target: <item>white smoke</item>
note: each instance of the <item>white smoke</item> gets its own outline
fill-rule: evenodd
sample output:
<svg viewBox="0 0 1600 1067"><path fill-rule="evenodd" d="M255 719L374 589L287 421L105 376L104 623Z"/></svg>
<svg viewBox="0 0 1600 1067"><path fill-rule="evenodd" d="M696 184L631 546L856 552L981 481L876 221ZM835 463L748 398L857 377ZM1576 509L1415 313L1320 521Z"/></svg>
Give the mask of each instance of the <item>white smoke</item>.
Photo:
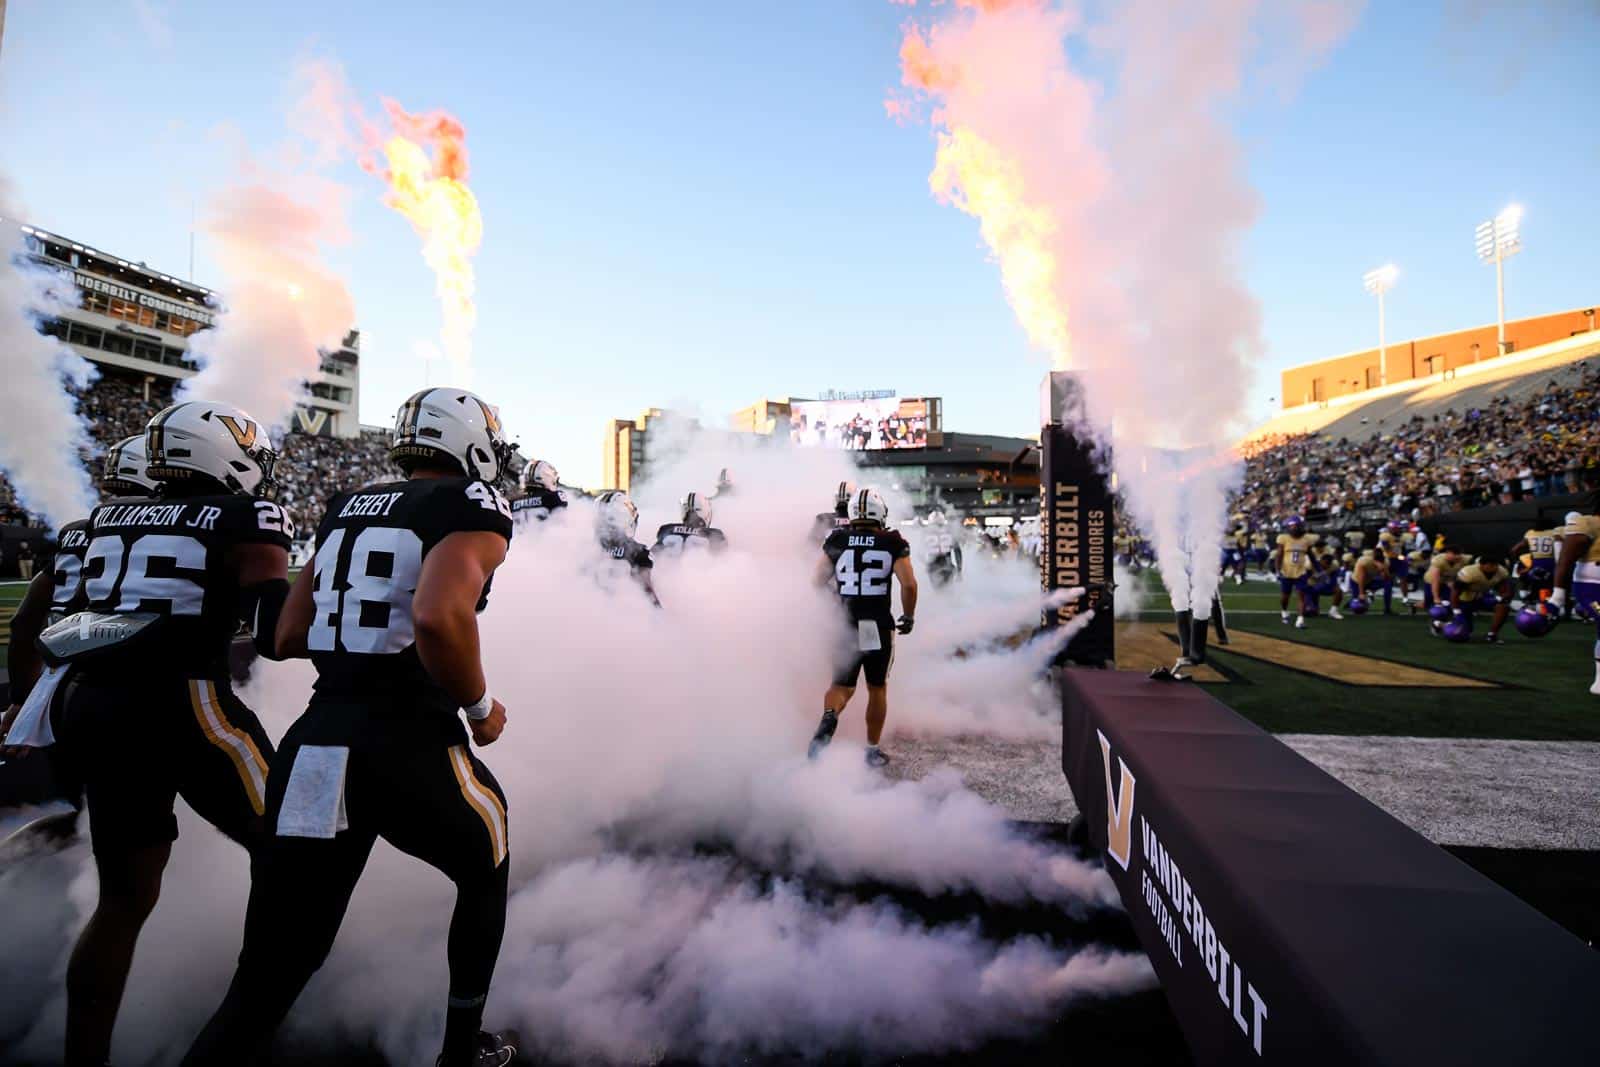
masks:
<svg viewBox="0 0 1600 1067"><path fill-rule="evenodd" d="M69 382L81 389L95 376L91 365L59 340L39 333L39 321L77 303L76 288L53 272L24 263L24 235L16 223L19 214L12 204L7 181L0 175L0 374L5 386L0 392L0 469L11 482L20 505L56 526L86 516L95 503L90 478L79 457L91 450L91 440L73 394L66 387Z"/></svg>
<svg viewBox="0 0 1600 1067"><path fill-rule="evenodd" d="M862 697L853 702L832 748L813 765L804 756L827 683L837 607L811 583L820 551L809 530L842 478L868 482L837 453L750 448L710 436L691 442L639 492L645 543L687 490L707 491L729 466L737 489L716 500L714 519L731 541L726 555L661 559L656 569L661 611L627 585L608 593L596 580L593 508L583 501L517 536L481 623L488 679L510 714L504 739L480 753L509 794L513 897L487 1022L521 1027L542 1050L572 1061L599 1063L765 1054L890 1056L963 1049L1042 1025L1076 997L1115 995L1153 982L1144 957L1025 937L994 941L969 924L929 926L884 899L858 899L848 887L862 883L930 897L962 892L996 906L1045 906L1072 920L1116 903L1106 874L1015 828L946 770L912 783L870 773L861 760ZM917 630L899 641L885 749L912 733L1058 737L1059 716L1036 681L1042 646L1009 649L1000 641L1039 616L1040 599L1033 571L981 561L960 584L939 590L925 580ZM441 875L381 845L353 901L334 952L290 1017L296 1036L371 1041L394 1062L423 1062L438 1046L446 982L444 945L453 892ZM118 1062L169 1062L181 1053L225 988L237 949L248 879L243 854L185 814L163 900L144 935L118 1031ZM22 992L0 1008L0 1040L43 1058L60 1040L59 974L94 884L85 846L0 875L0 891L19 906L0 910L0 941L24 950L0 955L0 983ZM276 738L304 707L313 672L304 662L259 665L244 695ZM12 920L34 926L13 941Z"/></svg>
<svg viewBox="0 0 1600 1067"><path fill-rule="evenodd" d="M1133 518L1150 538L1175 601L1207 612L1219 564L1225 495L1237 484L1239 465L1228 460L1229 445L1245 427L1252 366L1262 351L1259 310L1242 277L1242 243L1258 211L1231 116L1261 84L1280 91L1336 45L1353 24L1361 4L1310 0L1270 6L1259 0L1200 0L1182 5L1146 0L1097 7L1053 0L960 0L923 24L909 26L901 51L903 81L930 105L940 147L930 182L935 195L980 219L982 236L998 261L1008 298L1030 338L1060 369L1077 372L1086 387L1087 437L1112 448L1114 468ZM890 113L904 118L915 110L911 99L895 99Z"/></svg>
<svg viewBox="0 0 1600 1067"><path fill-rule="evenodd" d="M189 346L202 370L181 385L177 399L200 399L234 404L268 427L287 428L308 383L318 377L322 351L336 349L355 323L354 303L341 277L323 261L326 248L349 241L345 213L346 189L314 169L325 161L320 143L312 141L305 147L293 143L276 153L273 160L255 158L241 148L240 176L213 198L202 226L221 276L216 286L223 304L215 328L192 335ZM290 114L291 125L296 125L307 104L302 101Z"/></svg>

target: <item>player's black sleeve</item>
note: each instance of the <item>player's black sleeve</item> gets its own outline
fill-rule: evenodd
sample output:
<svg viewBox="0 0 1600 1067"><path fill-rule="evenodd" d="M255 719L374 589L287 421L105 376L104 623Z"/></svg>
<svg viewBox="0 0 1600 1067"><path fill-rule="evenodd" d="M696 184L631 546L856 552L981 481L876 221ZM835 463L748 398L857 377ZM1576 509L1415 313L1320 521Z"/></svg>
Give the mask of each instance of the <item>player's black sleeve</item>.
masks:
<svg viewBox="0 0 1600 1067"><path fill-rule="evenodd" d="M896 559L907 557L912 552L909 543L898 531L891 531L892 535L890 549L892 556Z"/></svg>

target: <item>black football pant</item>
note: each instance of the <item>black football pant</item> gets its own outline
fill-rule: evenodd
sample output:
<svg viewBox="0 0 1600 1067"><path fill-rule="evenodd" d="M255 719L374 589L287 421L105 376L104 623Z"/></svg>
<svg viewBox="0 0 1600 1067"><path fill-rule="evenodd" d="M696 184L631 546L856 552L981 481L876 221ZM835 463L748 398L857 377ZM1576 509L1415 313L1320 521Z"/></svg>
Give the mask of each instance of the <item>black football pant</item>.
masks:
<svg viewBox="0 0 1600 1067"><path fill-rule="evenodd" d="M86 792L92 848L98 856L116 855L177 840L174 799L180 794L196 813L235 841L251 849L263 837L268 768L274 750L256 715L234 695L226 680L81 669L68 673L52 711L56 738L56 772L75 789L80 783Z"/></svg>
<svg viewBox="0 0 1600 1067"><path fill-rule="evenodd" d="M341 708L315 705L287 731L269 776L268 827L275 828L296 755L303 744L350 744L344 795L349 827L329 839L269 835L255 864L239 966L224 1000L184 1060L184 1064L248 1064L262 1053L308 981L325 960L377 837L438 869L454 882L457 892L447 947L451 1004L467 1004L486 996L503 936L508 889L508 830L505 795L489 770L461 743L449 744L434 737L353 738L337 726Z"/></svg>

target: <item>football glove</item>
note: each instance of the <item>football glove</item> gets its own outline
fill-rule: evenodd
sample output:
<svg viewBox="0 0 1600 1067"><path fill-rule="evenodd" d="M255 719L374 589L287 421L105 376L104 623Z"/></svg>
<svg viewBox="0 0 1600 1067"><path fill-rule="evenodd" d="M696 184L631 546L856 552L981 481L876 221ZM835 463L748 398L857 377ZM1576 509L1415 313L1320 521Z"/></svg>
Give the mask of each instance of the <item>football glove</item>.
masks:
<svg viewBox="0 0 1600 1067"><path fill-rule="evenodd" d="M907 635L911 633L914 625L914 618L909 615L902 615L898 621L896 629L899 634L903 635Z"/></svg>

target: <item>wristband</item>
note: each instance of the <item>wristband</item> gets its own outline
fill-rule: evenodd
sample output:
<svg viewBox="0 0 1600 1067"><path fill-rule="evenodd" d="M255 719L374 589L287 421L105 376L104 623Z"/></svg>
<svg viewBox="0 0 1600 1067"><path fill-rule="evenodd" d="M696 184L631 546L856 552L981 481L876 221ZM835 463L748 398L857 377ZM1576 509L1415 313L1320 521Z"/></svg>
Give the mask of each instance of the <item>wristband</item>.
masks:
<svg viewBox="0 0 1600 1067"><path fill-rule="evenodd" d="M482 696L473 704L464 706L462 710L470 720L481 721L489 717L492 711L493 699L490 693L486 688Z"/></svg>

